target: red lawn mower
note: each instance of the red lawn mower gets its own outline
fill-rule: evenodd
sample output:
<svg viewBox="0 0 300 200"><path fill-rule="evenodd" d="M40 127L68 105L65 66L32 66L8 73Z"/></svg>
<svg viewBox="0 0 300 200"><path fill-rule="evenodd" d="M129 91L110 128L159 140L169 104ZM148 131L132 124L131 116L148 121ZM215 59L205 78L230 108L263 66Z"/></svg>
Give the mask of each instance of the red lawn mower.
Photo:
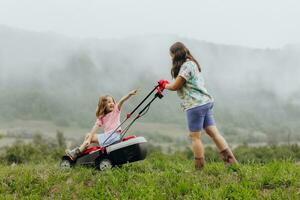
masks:
<svg viewBox="0 0 300 200"><path fill-rule="evenodd" d="M65 169L73 167L77 165L94 167L102 171L111 168L115 166L120 166L124 164L141 160L145 160L147 153L147 141L144 137L131 135L131 136L124 137L127 132L136 120L145 115L148 111L153 101L157 98L161 99L163 96L162 91L158 84L141 102L132 112L127 114L126 117L120 125L110 135L103 143L104 144L113 134L116 131L127 121L152 94L156 91L152 99L146 104L132 121L122 130L120 140L117 141L107 146L94 146L87 149L73 161L68 155L63 156L60 165L60 167Z"/></svg>

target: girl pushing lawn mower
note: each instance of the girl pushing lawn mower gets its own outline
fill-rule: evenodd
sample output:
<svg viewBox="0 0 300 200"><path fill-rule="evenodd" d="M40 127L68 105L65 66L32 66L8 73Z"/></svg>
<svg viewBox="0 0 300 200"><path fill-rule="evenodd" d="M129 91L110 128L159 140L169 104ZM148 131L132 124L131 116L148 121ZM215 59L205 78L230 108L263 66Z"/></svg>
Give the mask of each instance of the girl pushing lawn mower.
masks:
<svg viewBox="0 0 300 200"><path fill-rule="evenodd" d="M75 149L71 150L67 149L66 154L74 161L91 143L95 143L101 146L107 146L121 139L120 138L121 128L112 133L116 128L120 127L120 111L122 107L123 103L131 97L137 94L137 90L133 90L123 97L122 97L118 103L116 103L113 97L109 95L101 96L98 103L96 111L96 120L95 124L90 133L87 133L83 143L82 143L80 147L76 147ZM99 127L103 127L104 133L97 134Z"/></svg>
<svg viewBox="0 0 300 200"><path fill-rule="evenodd" d="M204 86L204 81L200 66L199 64L182 42L177 42L170 47L170 55L172 59L172 63L171 76L176 80L172 83L166 80L160 80L159 85L161 90L168 89L166 90L176 91L181 101L181 106L186 112L188 127L190 131L190 136L192 140L192 148L195 160L195 168L199 170L203 168L205 163L204 154L204 148L200 139L201 133L204 129L214 142L219 150L222 158L226 165L229 165L237 163L236 159L222 135L219 132L216 126L212 111L214 101L212 97Z"/></svg>

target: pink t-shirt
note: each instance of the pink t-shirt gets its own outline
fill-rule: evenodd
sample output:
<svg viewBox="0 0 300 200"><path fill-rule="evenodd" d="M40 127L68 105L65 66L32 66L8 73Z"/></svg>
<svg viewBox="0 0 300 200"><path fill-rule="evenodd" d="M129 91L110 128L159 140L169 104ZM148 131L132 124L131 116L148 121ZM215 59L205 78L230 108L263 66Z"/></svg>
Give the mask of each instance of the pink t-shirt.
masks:
<svg viewBox="0 0 300 200"><path fill-rule="evenodd" d="M117 104L116 104L114 108L111 112L107 114L103 117L97 119L95 124L99 126L99 127L103 127L105 133L109 133L115 130L120 124L120 111ZM120 131L121 131L121 127L117 130Z"/></svg>

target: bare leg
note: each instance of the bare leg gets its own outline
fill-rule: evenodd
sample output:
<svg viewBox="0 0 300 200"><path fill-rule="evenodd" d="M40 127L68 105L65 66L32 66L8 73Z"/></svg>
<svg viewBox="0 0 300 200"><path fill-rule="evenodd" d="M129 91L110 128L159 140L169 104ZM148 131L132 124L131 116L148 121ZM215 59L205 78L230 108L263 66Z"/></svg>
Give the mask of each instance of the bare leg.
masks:
<svg viewBox="0 0 300 200"><path fill-rule="evenodd" d="M77 147L72 150L66 149L66 155L67 155L73 160L74 160L88 147L90 143L98 143L97 137L96 134L87 133L84 141L80 147Z"/></svg>
<svg viewBox="0 0 300 200"><path fill-rule="evenodd" d="M88 132L85 137L84 141L80 146L79 148L80 152L83 152L89 144L89 139L91 136L90 132L89 134Z"/></svg>
<svg viewBox="0 0 300 200"><path fill-rule="evenodd" d="M99 144L98 138L96 134L94 134L91 139L91 143L94 143Z"/></svg>
<svg viewBox="0 0 300 200"><path fill-rule="evenodd" d="M220 152L221 151L222 151L228 148L228 145L224 138L219 132L216 126L209 126L205 128L206 133L209 135L216 145Z"/></svg>
<svg viewBox="0 0 300 200"><path fill-rule="evenodd" d="M88 147L90 143L98 143L98 140L96 134L87 133L84 141L80 147L79 148L80 152L82 152Z"/></svg>
<svg viewBox="0 0 300 200"><path fill-rule="evenodd" d="M230 149L226 141L222 135L219 132L216 126L208 126L205 130L206 132L213 140L220 152L220 154L222 158L226 165L235 164L237 164L238 163L234 155Z"/></svg>
<svg viewBox="0 0 300 200"><path fill-rule="evenodd" d="M198 132L190 132L190 136L192 140L192 149L194 154L195 162L195 168L198 169L202 169L204 166L204 148L202 143L200 139L200 131Z"/></svg>

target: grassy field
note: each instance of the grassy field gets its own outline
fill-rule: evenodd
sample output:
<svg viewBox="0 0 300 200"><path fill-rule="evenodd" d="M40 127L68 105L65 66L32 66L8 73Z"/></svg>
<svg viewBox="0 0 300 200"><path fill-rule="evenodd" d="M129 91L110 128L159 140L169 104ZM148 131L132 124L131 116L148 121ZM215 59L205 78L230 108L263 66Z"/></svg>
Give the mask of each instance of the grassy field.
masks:
<svg viewBox="0 0 300 200"><path fill-rule="evenodd" d="M125 165L121 168L116 168L108 171L102 172L89 168L76 168L69 170L62 170L58 167L58 163L46 162L37 164L5 165L0 165L0 199L300 199L300 165L287 161L277 161L268 163L264 165L260 164L251 164L235 166L230 168L225 168L222 163L208 163L203 171L194 171L192 160L188 160L183 154L167 155L159 153L152 153L143 161Z"/></svg>

